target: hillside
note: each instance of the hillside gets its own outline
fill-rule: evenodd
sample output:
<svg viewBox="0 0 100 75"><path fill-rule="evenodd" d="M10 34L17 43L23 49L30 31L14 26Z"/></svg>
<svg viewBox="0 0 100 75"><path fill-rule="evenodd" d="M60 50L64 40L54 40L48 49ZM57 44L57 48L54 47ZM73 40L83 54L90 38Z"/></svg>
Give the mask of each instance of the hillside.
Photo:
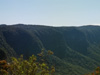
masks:
<svg viewBox="0 0 100 75"><path fill-rule="evenodd" d="M90 71L90 72L94 70L97 66L100 66L100 31L100 27L98 26L91 26L73 27L56 27L33 25L28 25L18 24L16 25L10 25L12 26L4 25L0 25L0 48L2 52L0 52L1 53L0 56L2 55L3 56L4 54L4 58L3 59L7 57L8 59L12 56L18 57L21 53L22 54L27 58L33 54L38 54L43 48L47 50L51 50L54 52L54 56L52 56L52 63L55 64L56 68L56 75L81 75L86 73ZM0 58L2 58L1 56ZM3 52L5 53L2 53Z"/></svg>

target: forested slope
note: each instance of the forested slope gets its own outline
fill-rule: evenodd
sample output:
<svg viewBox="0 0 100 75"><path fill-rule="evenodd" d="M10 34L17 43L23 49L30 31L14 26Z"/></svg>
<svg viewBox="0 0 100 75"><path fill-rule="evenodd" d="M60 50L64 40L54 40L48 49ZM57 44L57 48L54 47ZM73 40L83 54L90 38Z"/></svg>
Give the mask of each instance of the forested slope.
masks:
<svg viewBox="0 0 100 75"><path fill-rule="evenodd" d="M28 25L19 24L15 25L10 25L12 26L4 25L0 25L0 47L5 53L8 58L12 56L16 56L17 57L21 54L22 54L27 58L33 54L38 54L43 48L46 50L51 50L54 52L54 56L52 56L52 61L54 65L55 63L56 69L56 75L79 75L84 74L95 69L98 66L100 66L100 31L100 27L98 26L91 26L73 27L56 27L33 25Z"/></svg>

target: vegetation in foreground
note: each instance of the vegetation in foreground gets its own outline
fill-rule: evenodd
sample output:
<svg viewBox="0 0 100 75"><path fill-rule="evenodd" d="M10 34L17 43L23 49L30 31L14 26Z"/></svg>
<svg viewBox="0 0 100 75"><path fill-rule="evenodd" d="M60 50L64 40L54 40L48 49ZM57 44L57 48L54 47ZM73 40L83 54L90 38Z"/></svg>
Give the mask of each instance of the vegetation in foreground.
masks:
<svg viewBox="0 0 100 75"><path fill-rule="evenodd" d="M97 67L95 71L91 73L85 74L86 75L100 75L100 67Z"/></svg>
<svg viewBox="0 0 100 75"><path fill-rule="evenodd" d="M29 57L29 59L28 60L24 60L23 57L23 55L19 56L21 57L17 59L18 58L12 57L12 61L9 63L6 62L6 60L1 60L0 63L0 75L53 75L55 71L55 67L53 66L48 65L45 60L47 59L42 59L46 56L48 56L53 54L53 52L49 50L46 55L44 55L44 51L42 49L42 52L38 54L40 56L41 60L39 61L37 61L37 57L33 55Z"/></svg>

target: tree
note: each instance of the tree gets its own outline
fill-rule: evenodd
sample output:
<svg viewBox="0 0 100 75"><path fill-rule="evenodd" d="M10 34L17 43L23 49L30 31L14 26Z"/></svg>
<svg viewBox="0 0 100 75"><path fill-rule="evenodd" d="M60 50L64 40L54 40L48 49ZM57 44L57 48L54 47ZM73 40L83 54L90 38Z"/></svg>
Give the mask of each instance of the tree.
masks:
<svg viewBox="0 0 100 75"><path fill-rule="evenodd" d="M44 61L42 62L38 61L36 56L34 55L30 56L28 60L24 60L23 57L23 55L21 55L20 58L18 58L12 57L12 61L8 64L7 63L5 60L0 61L0 74L5 75L53 75L53 74L55 71L55 67L53 66L48 66L48 64ZM43 60L45 60L44 58Z"/></svg>

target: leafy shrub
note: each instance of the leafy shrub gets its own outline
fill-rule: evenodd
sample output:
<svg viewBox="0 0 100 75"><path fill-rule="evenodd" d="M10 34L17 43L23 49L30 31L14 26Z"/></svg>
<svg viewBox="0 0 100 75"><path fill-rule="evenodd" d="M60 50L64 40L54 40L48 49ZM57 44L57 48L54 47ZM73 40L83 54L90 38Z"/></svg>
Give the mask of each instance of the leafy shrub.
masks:
<svg viewBox="0 0 100 75"><path fill-rule="evenodd" d="M6 64L8 63L4 60L0 61L0 74L5 75L53 75L53 74L55 71L55 67L53 66L49 67L51 66L48 66L48 65L45 61L41 62L37 61L37 57L34 55L30 56L28 60L24 60L23 57L23 55L21 55L20 58L18 58L12 57L12 62L11 60L10 64ZM48 51L48 55L50 55L54 53L52 51ZM44 52L42 51L40 54L41 54ZM41 60L46 60L44 59L43 59Z"/></svg>
<svg viewBox="0 0 100 75"><path fill-rule="evenodd" d="M7 75L9 73L7 71L9 68L10 67L5 60L1 60L0 63L0 75Z"/></svg>
<svg viewBox="0 0 100 75"><path fill-rule="evenodd" d="M100 75L100 67L97 67L95 71L93 73L85 74L86 75Z"/></svg>

